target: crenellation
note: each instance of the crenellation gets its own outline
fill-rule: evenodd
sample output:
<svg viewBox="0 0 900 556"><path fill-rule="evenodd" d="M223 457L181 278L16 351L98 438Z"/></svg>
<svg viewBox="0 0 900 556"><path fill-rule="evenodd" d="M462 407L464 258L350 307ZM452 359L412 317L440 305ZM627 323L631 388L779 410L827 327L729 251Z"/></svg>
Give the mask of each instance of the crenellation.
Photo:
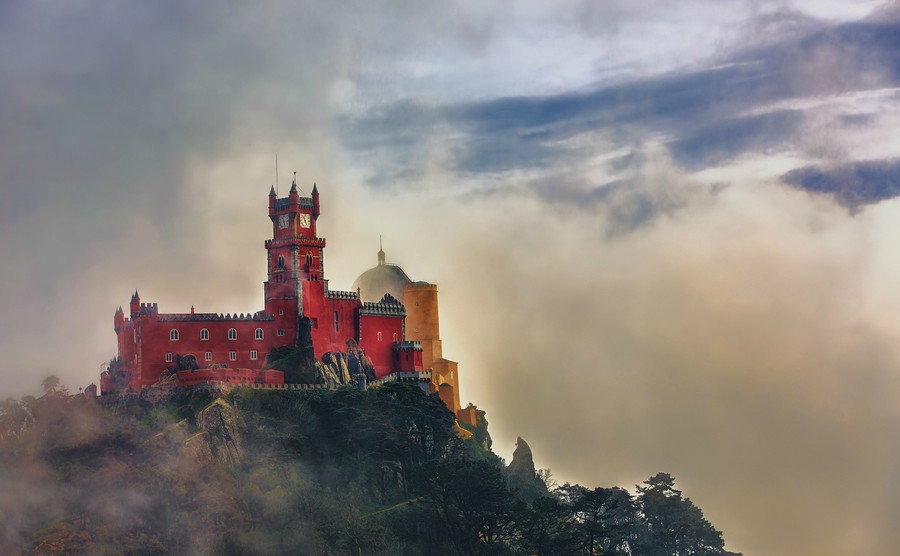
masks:
<svg viewBox="0 0 900 556"><path fill-rule="evenodd" d="M359 297L357 292L344 291L336 290L329 290L325 291L326 298L345 300L358 300Z"/></svg>
<svg viewBox="0 0 900 556"><path fill-rule="evenodd" d="M417 341L402 341L400 342L395 342L393 345L393 349L396 351L400 350L401 351L411 350L420 351L422 350L422 346L421 342Z"/></svg>

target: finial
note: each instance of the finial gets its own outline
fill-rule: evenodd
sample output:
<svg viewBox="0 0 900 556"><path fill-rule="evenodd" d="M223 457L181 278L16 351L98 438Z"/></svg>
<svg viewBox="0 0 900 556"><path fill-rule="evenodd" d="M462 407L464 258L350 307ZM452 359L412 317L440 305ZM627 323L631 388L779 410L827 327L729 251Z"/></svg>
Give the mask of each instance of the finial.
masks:
<svg viewBox="0 0 900 556"><path fill-rule="evenodd" d="M275 196L276 194L275 188L273 184L270 190L269 195L271 196Z"/></svg>
<svg viewBox="0 0 900 556"><path fill-rule="evenodd" d="M378 252L378 264L380 265L384 265L385 263L385 254L383 250L382 241L382 237L383 236L379 235L379 246L380 248Z"/></svg>
<svg viewBox="0 0 900 556"><path fill-rule="evenodd" d="M293 173L293 179L292 186L290 191L295 193L297 190L296 176L297 172L295 170Z"/></svg>
<svg viewBox="0 0 900 556"><path fill-rule="evenodd" d="M315 182L314 181L314 186L312 190L312 194L315 195L319 194L318 193L317 186Z"/></svg>

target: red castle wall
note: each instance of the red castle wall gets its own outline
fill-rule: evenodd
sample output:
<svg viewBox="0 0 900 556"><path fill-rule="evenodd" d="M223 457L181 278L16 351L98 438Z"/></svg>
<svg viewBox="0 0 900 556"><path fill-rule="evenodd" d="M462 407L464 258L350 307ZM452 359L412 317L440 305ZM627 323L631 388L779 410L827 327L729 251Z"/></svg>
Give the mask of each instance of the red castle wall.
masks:
<svg viewBox="0 0 900 556"><path fill-rule="evenodd" d="M377 378L381 378L398 369L394 366L393 351L393 343L403 340L403 332L402 319L390 316L374 315L362 315L360 319L359 334L359 345L372 361Z"/></svg>
<svg viewBox="0 0 900 556"><path fill-rule="evenodd" d="M248 380L262 369L271 350L276 347L296 345L298 315L302 314L311 320L311 335L316 359L320 360L326 352L346 352L349 340L354 340L373 362L378 379L396 370L421 370L421 350L410 359L397 359L393 351L394 342L404 340L404 315L401 305L363 305L355 292L329 291L323 272L325 239L315 237L319 205L317 189L313 190L313 198L300 198L294 185L288 198L277 199L273 191L269 197L269 215L273 225L273 238L266 241L268 278L264 285L265 310L251 315L225 315L202 313L159 314L156 304L142 304L136 291L130 306L130 319L125 318L123 312L117 311L114 319L119 357L132 374L131 387L137 389L155 384L166 369L176 365L176 356L193 355L205 373L193 372L183 376L193 384L217 376L208 368L222 366L232 370L242 369L242 380ZM111 386L106 377L101 383L101 392L108 392ZM205 329L209 333L204 340L200 333ZM229 338L229 329L235 330L235 337ZM262 338L257 338L256 329L262 330ZM172 330L177 330L177 339L172 339Z"/></svg>
<svg viewBox="0 0 900 556"><path fill-rule="evenodd" d="M204 383L218 382L236 384L284 384L284 377L283 372L275 370L258 370L246 368L203 368L203 369L180 371L176 373L180 386L193 386Z"/></svg>

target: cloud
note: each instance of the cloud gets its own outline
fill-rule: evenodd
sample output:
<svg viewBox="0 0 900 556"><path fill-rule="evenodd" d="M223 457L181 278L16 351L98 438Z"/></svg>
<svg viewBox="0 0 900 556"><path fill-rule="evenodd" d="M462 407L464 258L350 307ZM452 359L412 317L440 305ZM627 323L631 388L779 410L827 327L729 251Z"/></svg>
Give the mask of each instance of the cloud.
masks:
<svg viewBox="0 0 900 556"><path fill-rule="evenodd" d="M897 24L886 22L847 23L835 27L795 24L808 19L792 14L788 17L760 16L769 26L773 19L806 32L798 36L777 32L779 40L721 56L717 66L669 73L616 84L549 95L507 97L433 105L407 99L371 112L344 116L338 129L342 145L361 156L373 157L372 182L379 184L403 182L414 188L421 181L424 145L439 146L451 156L457 173L485 176L525 170L554 170L590 156L583 148L573 148L572 140L587 133L602 132L615 148L627 148L649 141L668 141L678 163L695 172L725 164L749 153L769 154L789 151L823 136L822 127L841 128L854 125L845 112L805 106L815 99L830 98L832 103L845 102L849 96L860 96L900 84L897 57ZM807 156L832 156L834 152L823 152L821 141Z"/></svg>
<svg viewBox="0 0 900 556"><path fill-rule="evenodd" d="M881 494L896 459L894 435L898 389L896 327L885 328L869 314L863 277L867 274L869 225L836 209L810 204L805 195L770 184L735 184L713 195L696 194L679 207L624 235L607 236L603 213L549 207L537 199L505 199L499 215L494 201L467 207L479 247L460 241L451 255L466 253L467 268L489 268L491 272L461 272L451 279L468 309L459 328L445 334L465 343L465 397L479 392L497 440L522 435L535 447L536 464L585 484L634 485L658 470L672 471L733 547L750 553L799 554L878 552L895 540L890 530L875 525L889 511L897 493Z"/></svg>
<svg viewBox="0 0 900 556"><path fill-rule="evenodd" d="M728 3L729 10L703 2L647 2L592 3L361 2L337 7L316 2L268 4L267 8L167 3L140 6L11 2L0 4L0 122L0 346L6 358L0 397L34 392L45 374L57 374L72 390L95 379L100 362L115 350L110 317L135 288L165 311L248 312L261 307L262 241L269 232L263 206L279 153L281 188L296 169L303 189L319 182L332 287L343 288L375 261L376 235L384 233L387 255L416 278L440 283L445 353L461 361L463 396L487 408L497 447L520 434L533 446L538 465L551 467L564 480L629 486L660 470L671 472L736 549L774 554L879 553L897 545L890 517L900 504L896 480L896 359L897 269L893 252L898 202L882 189L864 195L853 215L829 200L781 184L778 177L803 167L827 185L849 172L864 188L892 173L891 161L898 156L896 93L899 78L897 18L875 17L851 24L872 2Z"/></svg>

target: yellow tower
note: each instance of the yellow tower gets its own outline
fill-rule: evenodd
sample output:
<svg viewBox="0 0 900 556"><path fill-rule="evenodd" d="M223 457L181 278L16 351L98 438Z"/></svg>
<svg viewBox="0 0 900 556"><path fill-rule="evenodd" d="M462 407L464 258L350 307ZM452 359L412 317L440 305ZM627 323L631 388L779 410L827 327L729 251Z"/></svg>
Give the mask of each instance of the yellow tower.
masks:
<svg viewBox="0 0 900 556"><path fill-rule="evenodd" d="M438 301L438 290L437 285L421 282L413 282L404 287L402 300L407 312L406 325L406 336L407 340L422 342L423 352L423 368L431 368L433 361L442 357L442 351L439 326Z"/></svg>
<svg viewBox="0 0 900 556"><path fill-rule="evenodd" d="M432 369L431 391L437 392L446 405L456 414L460 409L458 381L458 362L443 358L439 326L438 299L438 289L437 285L419 281L410 283L404 286L403 303L407 310L406 325L406 339L421 342L423 350L423 368Z"/></svg>
<svg viewBox="0 0 900 556"><path fill-rule="evenodd" d="M437 393L455 415L460 409L459 393L458 362L443 358L440 334L438 303L438 285L421 281L413 282L399 266L386 262L384 250L380 249L378 253L378 265L359 276L352 286L359 292L361 301L378 301L387 293L402 301L406 310L405 329L405 340L421 342L423 352L423 368L432 370L430 390Z"/></svg>

